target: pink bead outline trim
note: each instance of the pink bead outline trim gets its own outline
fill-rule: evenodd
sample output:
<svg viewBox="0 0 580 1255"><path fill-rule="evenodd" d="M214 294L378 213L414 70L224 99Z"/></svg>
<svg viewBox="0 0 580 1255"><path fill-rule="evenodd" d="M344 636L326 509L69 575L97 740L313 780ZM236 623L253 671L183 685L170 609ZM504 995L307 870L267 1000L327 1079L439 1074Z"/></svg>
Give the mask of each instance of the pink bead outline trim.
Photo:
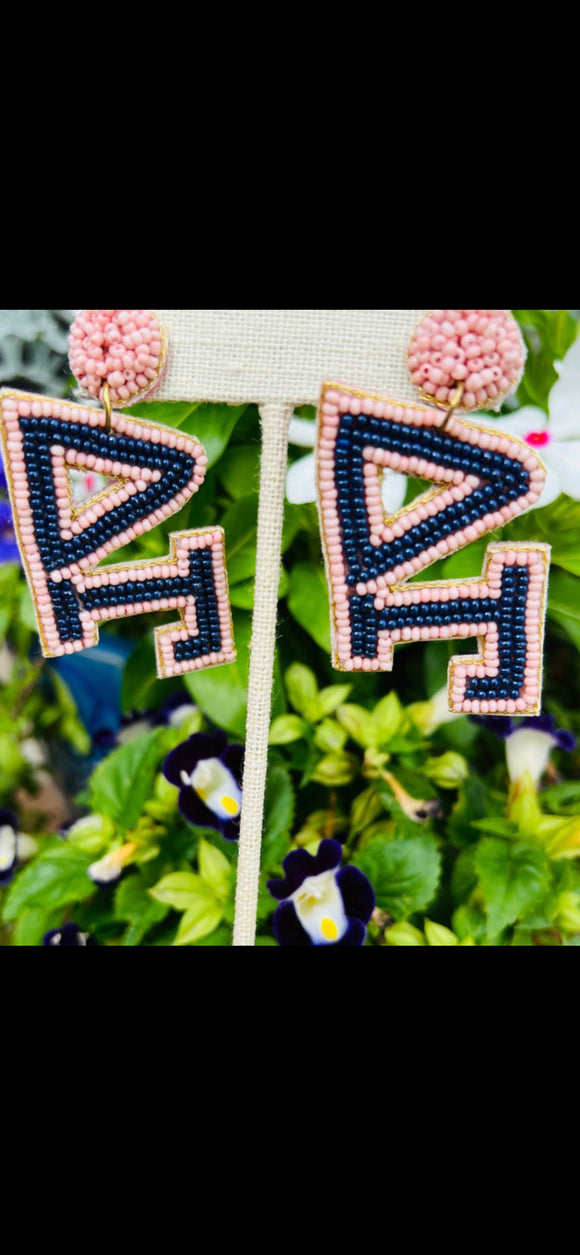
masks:
<svg viewBox="0 0 580 1255"><path fill-rule="evenodd" d="M236 659L225 562L225 534L220 527L171 534L171 556L148 563L134 562L96 569L95 564L182 509L203 483L208 458L201 444L193 437L184 436L172 428L114 413L110 416L112 431L160 447L185 451L195 459L195 472L186 488L92 553L69 567L46 575L36 544L33 519L28 500L28 484L19 417L55 418L89 428L106 427L106 415L101 411L4 388L0 392L0 429L5 469L13 511L14 527L34 605L43 656L57 657L91 648L99 641L97 622L153 610L178 609L182 623L155 629L158 666L160 679L230 662ZM57 583L67 578L81 594L85 588L139 578L157 578L186 574L185 555L191 550L205 547L211 547L223 647L222 652L177 665L170 654L173 641L186 639L199 632L192 603L183 598L154 603L140 603L91 612L80 608L79 617L84 632L81 641L60 643L48 586L50 579ZM85 527L161 478L160 472L101 459L56 445L51 450L59 517L65 540L82 533ZM115 482L76 512L73 504L67 466L110 475Z"/></svg>
<svg viewBox="0 0 580 1255"><path fill-rule="evenodd" d="M454 415L445 431L468 444L503 453L522 462L530 474L532 487L528 494L432 547L411 562L405 562L386 575L351 589L347 584L335 483L335 445L342 413L362 414L420 428L442 426L442 415L433 409L396 402L331 382L323 387L318 419L317 462L318 504L331 610L332 660L336 671L393 671L395 644L401 641L481 637L484 645L483 657L454 658L450 665L450 710L502 714L538 714L541 709L541 683L543 667L543 641L550 553L550 545L492 545L488 548L483 579L409 585L407 581L424 569L516 517L538 500L546 479L546 468L526 443L495 429L487 429ZM455 625L450 628L413 628L402 632L380 633L377 660L352 656L349 602L353 594L375 594L377 611L388 605L412 604L440 590L442 601L466 596L494 596L486 576L496 579L498 565L518 563L533 566L533 578L541 579L540 611L529 614L526 627L533 658L539 656L518 702L468 702L462 695L472 674L463 677L461 669L467 665L474 675L488 675L477 668L489 667L497 644L497 631L484 625ZM403 535L419 522L432 518L446 506L462 500L482 482L478 478L374 447L365 450L365 492L373 544L378 545ZM391 518L385 519L381 496L381 474L385 468L431 480L438 485Z"/></svg>

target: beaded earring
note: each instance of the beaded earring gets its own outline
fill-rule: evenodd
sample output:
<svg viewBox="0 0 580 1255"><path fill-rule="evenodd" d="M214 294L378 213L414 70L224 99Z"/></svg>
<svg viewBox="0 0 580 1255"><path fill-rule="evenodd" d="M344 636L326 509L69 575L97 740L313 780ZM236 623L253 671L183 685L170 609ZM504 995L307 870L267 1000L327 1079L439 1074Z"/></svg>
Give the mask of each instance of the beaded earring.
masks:
<svg viewBox="0 0 580 1255"><path fill-rule="evenodd" d="M318 424L318 502L330 595L334 668L343 671L392 671L396 643L478 637L482 654L453 658L450 664L450 709L459 714L534 715L541 711L544 629L551 546L539 543L489 545L482 577L420 584L407 582L422 571L506 523L537 503L547 474L533 447L492 427L482 427L457 416L461 410L498 409L507 395L520 383L525 363L525 346L511 311L433 311L420 325L412 339L407 363L424 405L401 404L333 383L324 386ZM386 469L423 479L437 486L388 519L382 504L382 478Z"/></svg>
<svg viewBox="0 0 580 1255"><path fill-rule="evenodd" d="M124 408L148 397L160 381L167 362L167 337L159 320L151 311L82 311L70 330L70 362L82 395L94 404L78 405L5 389L0 391L0 433L17 538L34 603L43 655L51 658L80 651L98 643L98 624L123 616L178 609L179 622L155 630L158 675L162 678L232 662L236 657L228 592L223 529L217 527L172 533L168 558L101 567L96 564L178 512L203 484L208 460L200 442L175 430L113 411L114 404Z"/></svg>

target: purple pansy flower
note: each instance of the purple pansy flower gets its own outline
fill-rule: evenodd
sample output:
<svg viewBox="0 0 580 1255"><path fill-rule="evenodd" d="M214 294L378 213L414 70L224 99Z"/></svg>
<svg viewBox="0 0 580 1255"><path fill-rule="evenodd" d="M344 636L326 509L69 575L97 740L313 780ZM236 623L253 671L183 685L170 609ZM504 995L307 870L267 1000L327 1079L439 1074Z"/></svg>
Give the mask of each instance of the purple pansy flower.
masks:
<svg viewBox="0 0 580 1255"><path fill-rule="evenodd" d="M89 946L94 947L98 945L97 941L89 934L82 931L75 923L69 922L56 929L50 931L43 937L42 946L74 946L78 947Z"/></svg>
<svg viewBox="0 0 580 1255"><path fill-rule="evenodd" d="M169 782L179 788L179 809L184 818L194 826L217 829L226 840L238 840L241 808L244 747L237 745L229 745L223 732L219 731L214 734L197 733L171 752L163 766L163 773Z"/></svg>
<svg viewBox="0 0 580 1255"><path fill-rule="evenodd" d="M339 842L328 839L322 841L316 857L303 850L293 851L284 861L285 880L268 882L269 893L281 903L273 919L274 934L280 946L308 946L315 945L364 946L367 934L366 926L371 917L376 904L374 890L363 873L353 866L340 867L343 851Z"/></svg>
<svg viewBox="0 0 580 1255"><path fill-rule="evenodd" d="M117 730L105 727L98 730L93 737L93 746L98 750L109 751L136 739L145 732L161 726L180 728L184 722L198 710L188 693L184 690L169 696L158 710L134 711L121 717L120 725Z"/></svg>
<svg viewBox="0 0 580 1255"><path fill-rule="evenodd" d="M154 716L153 723L156 725L180 728L187 719L197 713L198 709L185 689L169 695Z"/></svg>

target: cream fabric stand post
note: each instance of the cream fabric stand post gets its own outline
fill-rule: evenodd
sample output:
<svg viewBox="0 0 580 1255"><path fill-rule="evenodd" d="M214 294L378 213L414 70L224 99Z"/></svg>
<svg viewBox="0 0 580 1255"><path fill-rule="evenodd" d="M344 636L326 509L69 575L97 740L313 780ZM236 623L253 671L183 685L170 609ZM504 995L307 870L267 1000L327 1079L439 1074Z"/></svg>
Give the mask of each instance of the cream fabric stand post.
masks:
<svg viewBox="0 0 580 1255"><path fill-rule="evenodd" d="M324 381L335 381L386 397L415 403L418 397L405 365L411 333L428 310L156 310L168 331L170 347L168 370L155 399L259 404L262 423L262 450L253 633L249 683L246 755L240 836L234 946L254 946L274 664L289 423L296 405L317 405Z"/></svg>

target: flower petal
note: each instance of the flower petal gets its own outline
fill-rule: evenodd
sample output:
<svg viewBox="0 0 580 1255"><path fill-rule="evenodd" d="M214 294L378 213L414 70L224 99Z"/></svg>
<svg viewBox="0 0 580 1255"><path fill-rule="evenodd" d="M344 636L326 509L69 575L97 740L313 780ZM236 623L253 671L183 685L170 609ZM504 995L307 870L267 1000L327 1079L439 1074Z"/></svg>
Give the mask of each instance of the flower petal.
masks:
<svg viewBox="0 0 580 1255"><path fill-rule="evenodd" d="M235 820L226 820L221 822L220 827L221 834L224 840L232 842L235 842L239 840L240 832L240 819Z"/></svg>
<svg viewBox="0 0 580 1255"><path fill-rule="evenodd" d="M558 475L560 483L560 490L575 500L580 500L580 440L576 440L554 444L550 446L546 458L551 471ZM543 494L541 500L543 504L545 499Z"/></svg>
<svg viewBox="0 0 580 1255"><path fill-rule="evenodd" d="M340 941L335 944L341 946L355 946L360 947L364 945L367 935L367 930L364 924L359 919L351 919L349 922L349 927L347 931Z"/></svg>
<svg viewBox="0 0 580 1255"><path fill-rule="evenodd" d="M392 517L395 514L403 507L406 496L408 484L408 477L397 472L387 469L383 474L382 491L381 489L382 502L388 517Z"/></svg>
<svg viewBox="0 0 580 1255"><path fill-rule="evenodd" d="M549 456L543 456L541 460L549 466L545 483L538 501L533 508L541 509L548 506L558 499L563 491L559 475L548 463L552 461L552 452L550 449Z"/></svg>
<svg viewBox="0 0 580 1255"><path fill-rule="evenodd" d="M559 379L552 389L549 400L550 422L557 439L578 439L580 435L580 338L578 338L567 353L562 363L556 364L556 368L559 372Z"/></svg>
<svg viewBox="0 0 580 1255"><path fill-rule="evenodd" d="M524 441L531 432L544 432L548 425L548 419L546 413L538 407L526 406L511 415L501 416L497 421L497 429ZM535 453L543 451L534 449Z"/></svg>
<svg viewBox="0 0 580 1255"><path fill-rule="evenodd" d="M535 787L538 785L547 767L550 755L553 749L558 746L554 736L544 731L536 731L523 725L506 741L506 754L508 770L511 782L515 784L529 774Z"/></svg>
<svg viewBox="0 0 580 1255"><path fill-rule="evenodd" d="M196 733L170 753L163 765L163 773L168 782L181 788L183 784L181 772L190 775L200 760L214 757L218 758L223 754L227 744L227 739L224 733L220 731L213 735L202 733Z"/></svg>
<svg viewBox="0 0 580 1255"><path fill-rule="evenodd" d="M308 878L314 877L328 871L333 870L339 866L342 858L342 847L340 843L334 840L323 840L315 857L302 849L291 852L284 860L283 865L286 876L285 880L272 881L268 882L268 889L272 896L278 900L283 900L290 897L303 883Z"/></svg>
<svg viewBox="0 0 580 1255"><path fill-rule="evenodd" d="M179 810L181 814L188 822L194 826L213 829L220 831L222 826L217 818L205 805L192 788L186 788L182 787L179 796Z"/></svg>
<svg viewBox="0 0 580 1255"><path fill-rule="evenodd" d="M60 928L52 930L45 935L42 942L43 946L86 947L93 947L98 945L95 939L87 933L82 932L76 924L70 922L64 924Z"/></svg>
<svg viewBox="0 0 580 1255"><path fill-rule="evenodd" d="M273 918L273 931L279 946L311 946L312 942L300 923L293 904L285 901L277 910Z"/></svg>
<svg viewBox="0 0 580 1255"><path fill-rule="evenodd" d="M360 921L366 925L370 919L376 906L376 899L374 891L366 876L357 868L353 866L347 866L340 871L337 876L337 883L342 894L346 915Z"/></svg>
<svg viewBox="0 0 580 1255"><path fill-rule="evenodd" d="M289 502L296 505L307 504L316 501L316 462L315 455L311 454L295 463L289 468L286 485L286 495Z"/></svg>
<svg viewBox="0 0 580 1255"><path fill-rule="evenodd" d="M243 746L237 745L229 746L222 756L222 762L232 773L241 789L243 780L244 762L245 750Z"/></svg>
<svg viewBox="0 0 580 1255"><path fill-rule="evenodd" d="M303 419L294 416L290 423L289 434L289 444L300 447L309 448L314 448L316 441L317 426L315 421Z"/></svg>
<svg viewBox="0 0 580 1255"><path fill-rule="evenodd" d="M312 857L306 850L296 850L286 857L283 863L283 867L286 875L284 880L275 880L269 881L267 886L271 896L280 901L288 899L311 873L312 863Z"/></svg>

